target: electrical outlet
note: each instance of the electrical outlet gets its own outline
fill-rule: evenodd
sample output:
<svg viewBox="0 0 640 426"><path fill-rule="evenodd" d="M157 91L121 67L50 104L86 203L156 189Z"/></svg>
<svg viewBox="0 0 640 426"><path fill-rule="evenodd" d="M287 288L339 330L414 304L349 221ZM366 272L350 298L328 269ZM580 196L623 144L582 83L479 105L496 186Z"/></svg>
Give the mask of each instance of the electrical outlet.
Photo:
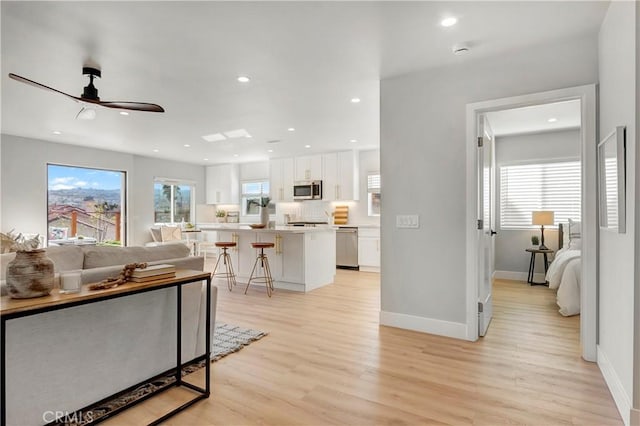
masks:
<svg viewBox="0 0 640 426"><path fill-rule="evenodd" d="M396 215L396 228L419 228L419 215Z"/></svg>

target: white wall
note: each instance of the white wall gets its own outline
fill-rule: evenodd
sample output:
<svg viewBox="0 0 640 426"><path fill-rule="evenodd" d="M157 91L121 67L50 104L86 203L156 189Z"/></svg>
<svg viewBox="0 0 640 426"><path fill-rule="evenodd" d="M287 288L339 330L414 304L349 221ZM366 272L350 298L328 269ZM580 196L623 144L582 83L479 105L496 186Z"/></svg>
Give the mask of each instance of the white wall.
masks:
<svg viewBox="0 0 640 426"><path fill-rule="evenodd" d="M554 160L580 160L580 146L581 142L579 129L561 131L496 137L496 165L498 169L496 176L496 225L498 233L495 237L495 268L498 275L502 272L509 272L513 276L519 274L525 277L528 271L530 255L523 250L531 246L531 235L540 236L540 228L524 230L502 229L500 221L500 178L499 167L521 163ZM545 233L545 245L551 249L558 250L558 232L554 229L547 229ZM543 273L544 269L541 255L537 255L536 264L536 272Z"/></svg>
<svg viewBox="0 0 640 426"><path fill-rule="evenodd" d="M387 79L381 81L381 175L384 188L384 201L382 205L382 254L381 323L459 337L465 337L466 305L465 249L466 245L466 143L465 139L466 107L467 103L594 83L597 79L597 38L593 36L524 49L505 56L472 61L473 52L466 63ZM420 229L395 229L397 214L420 214Z"/></svg>
<svg viewBox="0 0 640 426"><path fill-rule="evenodd" d="M141 245L151 240L148 229L153 223L153 177L157 176L196 181L196 203L204 203L204 167L190 164L144 157L111 151L101 150L26 138L3 134L1 148L1 216L0 230L6 232L13 228L21 232L34 232L47 235L47 163L127 171L128 189L128 220L127 225L128 245Z"/></svg>
<svg viewBox="0 0 640 426"><path fill-rule="evenodd" d="M599 128L600 138L604 137L617 126L627 125L626 209L627 225L626 233L622 234L601 230L599 236L599 334L598 361L624 420L628 424L633 385L634 282L634 247L636 230L634 221L636 205L635 197L636 163L630 159L636 159L636 105L638 88L636 84L636 60L638 47L636 43L636 3L613 1L610 5L599 34L599 47L600 107Z"/></svg>

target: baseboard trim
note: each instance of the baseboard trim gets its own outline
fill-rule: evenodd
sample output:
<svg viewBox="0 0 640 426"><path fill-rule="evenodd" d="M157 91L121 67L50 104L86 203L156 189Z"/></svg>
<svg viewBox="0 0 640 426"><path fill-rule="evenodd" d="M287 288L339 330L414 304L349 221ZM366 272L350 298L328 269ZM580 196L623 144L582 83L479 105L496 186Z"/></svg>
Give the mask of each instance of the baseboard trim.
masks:
<svg viewBox="0 0 640 426"><path fill-rule="evenodd" d="M369 272L380 273L380 267L370 266L361 266L359 267L360 272Z"/></svg>
<svg viewBox="0 0 640 426"><path fill-rule="evenodd" d="M494 273L494 278L499 279L511 280L527 282L528 274L527 272L511 271L502 271L496 270ZM541 282L545 281L545 274L541 273L534 273L534 282Z"/></svg>
<svg viewBox="0 0 640 426"><path fill-rule="evenodd" d="M631 407L630 398L625 391L621 381L600 345L597 345L597 363L600 369L624 423L627 426L631 426Z"/></svg>
<svg viewBox="0 0 640 426"><path fill-rule="evenodd" d="M405 329L443 336L467 340L466 323L459 323L440 320L393 312L380 311L380 324L382 325Z"/></svg>

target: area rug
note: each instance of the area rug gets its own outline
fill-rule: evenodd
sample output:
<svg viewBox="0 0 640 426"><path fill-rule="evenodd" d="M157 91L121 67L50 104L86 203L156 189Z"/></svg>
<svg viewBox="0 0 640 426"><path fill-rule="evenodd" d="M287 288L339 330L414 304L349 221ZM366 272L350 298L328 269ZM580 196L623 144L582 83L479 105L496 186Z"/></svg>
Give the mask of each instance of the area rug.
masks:
<svg viewBox="0 0 640 426"><path fill-rule="evenodd" d="M60 425L79 426L94 422L98 419L112 415L117 411L158 390L172 385L175 381L175 375L168 375L156 379L149 383L143 385L107 401L103 401L73 413L65 413L67 415L52 424ZM215 362L228 355L238 351L253 342L267 335L268 333L224 323L216 323L213 339L211 362ZM204 367L206 360L184 367L182 371L182 376L190 374Z"/></svg>

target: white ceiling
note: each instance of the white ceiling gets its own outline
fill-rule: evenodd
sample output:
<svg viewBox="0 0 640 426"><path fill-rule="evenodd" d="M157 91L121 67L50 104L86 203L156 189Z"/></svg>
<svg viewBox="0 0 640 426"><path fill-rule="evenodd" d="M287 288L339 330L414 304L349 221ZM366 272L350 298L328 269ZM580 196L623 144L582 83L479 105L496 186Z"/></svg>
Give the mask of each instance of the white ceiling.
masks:
<svg viewBox="0 0 640 426"><path fill-rule="evenodd" d="M91 2L1 2L2 114L3 133L203 164L254 161L283 156L334 150L376 148L379 144L379 79L432 67L462 62L597 32L609 2L480 2ZM164 106L166 114L135 112L125 118L116 111L100 108L94 121L74 120L81 106L64 97L8 79L9 71L77 96L88 82L80 70L87 62L99 65L104 75L95 83L103 100L151 102ZM205 142L200 136L244 128L254 137L228 142ZM453 56L450 47L459 42L468 42L473 49L465 56ZM460 20L455 27L442 28L438 21L452 14ZM244 85L236 81L237 75L250 75L251 82ZM355 105L349 100L358 96L362 101ZM276 144L266 144L271 140L282 140Z"/></svg>
<svg viewBox="0 0 640 426"><path fill-rule="evenodd" d="M492 129L495 136L501 136L518 134L555 131L580 127L581 122L580 113L580 100L573 100L505 110L492 112L486 114Z"/></svg>

